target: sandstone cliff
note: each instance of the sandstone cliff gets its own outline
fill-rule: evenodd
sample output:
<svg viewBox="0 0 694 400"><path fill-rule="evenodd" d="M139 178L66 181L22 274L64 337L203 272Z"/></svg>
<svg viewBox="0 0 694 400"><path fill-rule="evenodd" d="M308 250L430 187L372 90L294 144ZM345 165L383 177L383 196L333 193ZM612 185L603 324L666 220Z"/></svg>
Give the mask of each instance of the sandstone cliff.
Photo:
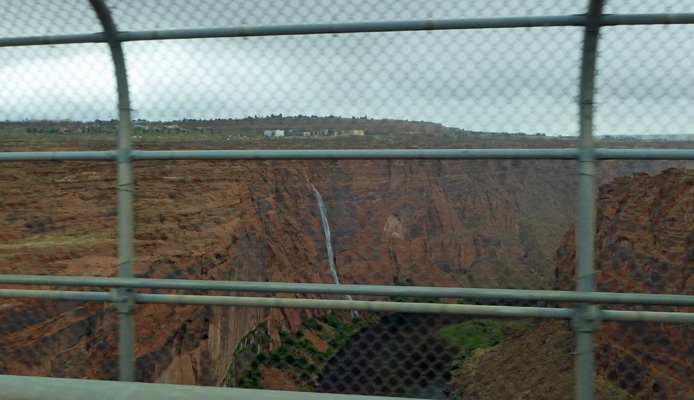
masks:
<svg viewBox="0 0 694 400"><path fill-rule="evenodd" d="M642 173L616 179L600 187L598 197L596 250L597 290L609 292L692 294L694 250L694 173L688 170L668 169L654 176ZM596 398L671 399L694 399L693 371L690 361L694 355L691 340L694 332L689 325L676 325L605 322L596 335L597 352ZM495 398L559 399L572 397L574 381L574 365L572 353L575 346L575 340L568 324L562 321L545 321L536 331L516 335L504 343L489 349L479 349L461 363L460 375L450 382L449 391L454 398L468 399ZM574 232L572 228L565 236L557 253L557 266L555 270L555 290L574 290L576 257ZM677 307L640 307L612 305L611 309L685 311Z"/></svg>
<svg viewBox="0 0 694 400"><path fill-rule="evenodd" d="M395 160L391 161L160 162L136 164L136 275L140 277L193 279L331 283L323 231L311 183L321 192L328 212L338 273L342 283L392 284L395 276L425 285L530 288L549 288L553 281L551 261L562 235L573 223L575 171L572 161L511 161ZM9 164L0 171L1 273L100 276L117 276L114 171L112 163L59 163ZM278 310L185 306L138 305L136 313L138 380L217 385L224 376L238 342L251 329L269 318L276 341L278 329L293 329L315 313L310 310ZM117 318L110 306L101 304L7 300L0 304L0 373L114 379L117 375ZM452 147L494 147L493 143L471 141L467 138L447 139ZM623 164L613 164L602 176L614 176L627 172ZM355 138L357 147L376 144L372 138Z"/></svg>
<svg viewBox="0 0 694 400"><path fill-rule="evenodd" d="M600 188L598 202L596 259L598 291L647 293L694 294L694 173L688 170L669 169L655 176L641 173L628 177L619 178ZM691 343L694 331L690 325L647 324L606 322L596 336L599 372L638 398L649 399L675 399L694 398L694 370L690 361L694 355L694 347ZM558 253L555 285L558 289L569 290L574 288L575 260L574 235L570 232L565 238ZM623 309L685 311L676 307L620 307Z"/></svg>

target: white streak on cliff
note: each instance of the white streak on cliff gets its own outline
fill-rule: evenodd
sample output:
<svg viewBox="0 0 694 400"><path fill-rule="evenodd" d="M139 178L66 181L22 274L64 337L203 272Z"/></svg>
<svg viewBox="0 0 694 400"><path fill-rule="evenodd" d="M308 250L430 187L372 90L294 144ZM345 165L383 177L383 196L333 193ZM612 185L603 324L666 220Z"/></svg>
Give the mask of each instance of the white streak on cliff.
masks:
<svg viewBox="0 0 694 400"><path fill-rule="evenodd" d="M312 183L311 185L315 193L318 205L321 215L322 223L325 233L326 245L328 256L329 265L336 285L340 285L334 262L334 259L331 241L331 235L327 216L327 212L321 195ZM354 301L349 294L345 295L347 300ZM357 316L359 314L353 310L352 313L353 316Z"/></svg>

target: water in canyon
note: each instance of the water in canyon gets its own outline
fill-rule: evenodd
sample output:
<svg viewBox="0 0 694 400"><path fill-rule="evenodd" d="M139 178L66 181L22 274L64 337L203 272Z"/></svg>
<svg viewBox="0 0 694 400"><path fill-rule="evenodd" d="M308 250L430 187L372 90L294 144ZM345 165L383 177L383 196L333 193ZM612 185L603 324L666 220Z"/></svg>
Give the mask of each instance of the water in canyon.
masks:
<svg viewBox="0 0 694 400"><path fill-rule="evenodd" d="M378 324L373 325L353 335L334 357L328 363L318 379L315 392L440 399L448 399L445 387L450 378L451 364L460 351L460 347L448 341L436 333L445 325L462 322L463 316L438 316L415 314L395 314L383 316Z"/></svg>
<svg viewBox="0 0 694 400"><path fill-rule="evenodd" d="M311 185L315 193L318 206L320 211L322 223L324 229L329 266L333 276L336 285L340 285L335 265L332 246L331 241L331 234L327 214L326 208L321 195L312 183ZM349 294L345 295L346 299L351 301L353 300ZM356 311L352 311L352 316L357 316Z"/></svg>

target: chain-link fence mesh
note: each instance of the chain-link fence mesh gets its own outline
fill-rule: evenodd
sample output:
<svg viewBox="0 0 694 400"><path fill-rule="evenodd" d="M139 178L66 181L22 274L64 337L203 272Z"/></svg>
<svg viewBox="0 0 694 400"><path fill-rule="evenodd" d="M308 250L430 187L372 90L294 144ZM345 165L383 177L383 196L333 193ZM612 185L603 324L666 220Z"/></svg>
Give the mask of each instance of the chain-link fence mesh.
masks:
<svg viewBox="0 0 694 400"><path fill-rule="evenodd" d="M690 5L674 0L655 2L647 0L637 0L633 1L629 0L617 0L605 2L603 13L608 14L622 13L625 14L652 13L684 13L692 11Z"/></svg>
<svg viewBox="0 0 694 400"><path fill-rule="evenodd" d="M39 0L37 1L15 1L6 3L3 9L3 14L6 22L0 28L0 38L12 37L51 35L58 35L99 32L103 30L89 3L84 1L74 0L55 2L48 0Z"/></svg>
<svg viewBox="0 0 694 400"><path fill-rule="evenodd" d="M691 140L692 113L694 109L690 100L692 96L692 76L688 73L694 66L690 55L694 49L688 39L694 32L694 26L605 27L602 34L597 84L596 130L597 134L620 138L637 135L656 139Z"/></svg>
<svg viewBox="0 0 694 400"><path fill-rule="evenodd" d="M88 276L112 277L118 274L116 221L117 217L115 182L115 166L111 163L94 163L74 162L57 165L46 163L5 163L0 170L0 274L7 275ZM12 374L95 379L114 379L118 377L118 323L116 315L110 304L83 302L3 299L0 305L0 371L5 374ZM46 143L37 142L33 137L26 140L2 142L6 150L46 149ZM51 143L59 148L64 145L60 138L53 138ZM44 289L58 290L58 287L45 286ZM18 288L3 285L3 289Z"/></svg>
<svg viewBox="0 0 694 400"><path fill-rule="evenodd" d="M691 336L693 331L689 325L642 324L609 322L604 325L603 330L596 335L597 346L597 372L605 376L616 385L631 394L636 398L663 399L685 399L691 397L692 389L691 374L693 370L688 361L692 356ZM645 308L645 310L652 310L655 308Z"/></svg>
<svg viewBox="0 0 694 400"><path fill-rule="evenodd" d="M290 282L334 283L325 235L330 234L334 265L342 283L391 285L397 279L421 286L449 286L455 282L464 286L489 287L540 288L551 284L553 273L550 264L562 234L573 224L572 191L574 182L571 165L564 162L448 161L371 161L177 162L139 163L136 168L137 183L136 224L137 274L148 277L285 281ZM210 259L203 269L186 266L201 257ZM539 186L556 193L557 197L549 199L538 192ZM547 169L554 171L540 179L527 178ZM323 212L328 223L328 233L321 221ZM319 193L324 207L322 211L317 199ZM448 214L448 220L441 220L437 215Z"/></svg>
<svg viewBox="0 0 694 400"><path fill-rule="evenodd" d="M442 133L457 136L469 131L572 135L576 133L573 105L577 78L575 67L579 56L580 29L558 28L523 32L503 31L423 32L298 37L228 39L129 43L124 46L129 63L135 116L144 139L166 139L172 133L205 138L219 136L237 141L262 138L267 130L272 135L284 135L284 140L311 137L365 134L366 138L354 138L356 144L366 140L371 145L385 131L374 120L388 119L436 122L432 124L403 123L386 130L416 133ZM352 141L336 142L332 139L330 145L349 147ZM149 123L150 119L177 122ZM538 146L552 146L539 140ZM304 140L302 146L313 146Z"/></svg>
<svg viewBox="0 0 694 400"><path fill-rule="evenodd" d="M102 303L40 300L36 301L8 299L3 301L0 317L0 353L2 357L0 364L0 373L7 374L71 378L113 380L118 378L118 324L117 315L109 304Z"/></svg>
<svg viewBox="0 0 694 400"><path fill-rule="evenodd" d="M74 162L59 165L47 163L25 163L5 164L0 171L0 271L4 274L87 276L115 276L117 272L116 246L117 242L117 215L115 181L115 169L113 163L94 163ZM21 142L16 147L28 146Z"/></svg>
<svg viewBox="0 0 694 400"><path fill-rule="evenodd" d="M581 31L574 28L552 28L539 30L507 31L500 30L369 33L350 35L322 35L138 42L125 44L133 98L134 118L141 118L144 133L179 133L248 138L262 137L265 131L281 130L285 136L325 136L363 130L368 135L383 133L372 120L390 119L434 122L466 131L575 135L576 131L573 102L576 92ZM127 30L326 23L436 18L577 13L582 10L577 5L541 3L510 8L505 4L476 3L463 11L455 2L414 2L408 4L373 2L331 4L316 2L239 4L228 2L192 6L173 2L165 15L149 3L115 3L114 16ZM426 132L443 128L433 125L412 124L394 129L415 132ZM166 139L169 135L156 134L156 139Z"/></svg>
<svg viewBox="0 0 694 400"><path fill-rule="evenodd" d="M692 294L689 269L691 265L691 226L693 219L691 203L692 163L688 161L669 161L647 162L631 162L633 173L602 184L598 193L596 256L597 290L609 292ZM692 61L690 47L691 25L676 26L616 27L602 29L597 81L596 128L601 146L623 148L627 147L692 148L692 109L691 75ZM596 337L597 372L635 397L656 399L689 398L693 394L691 375L685 360L691 357L690 327L659 324L640 324L607 322ZM645 2L629 4L617 2L608 8L614 12L644 12ZM645 311L687 311L686 308L613 305L609 308ZM678 12L681 4L666 3L652 6L647 12ZM615 166L619 162L605 162L606 169Z"/></svg>
<svg viewBox="0 0 694 400"><path fill-rule="evenodd" d="M598 194L596 254L597 291L674 294L693 294L689 269L691 265L691 225L694 220L692 213L692 189L694 177L690 169L670 168L659 173L653 171L637 173L630 177L620 177L601 187ZM691 395L692 385L686 359L691 356L692 348L689 342L692 327L660 324L644 324L607 322L596 337L598 374L604 374L613 383L638 398L687 398ZM572 279L575 251L558 253L558 287L573 288ZM683 307L609 305L611 309L646 311L687 312ZM664 164L660 163L637 163L643 169ZM564 248L568 248L568 242L573 240L573 235L567 235Z"/></svg>
<svg viewBox="0 0 694 400"><path fill-rule="evenodd" d="M164 279L574 290L576 169L572 161L507 160L217 161L138 161L135 165L135 277ZM133 112L134 150L203 149L315 149L574 148L583 27L460 30L140 41L123 43ZM365 312L357 313L295 309L139 304L136 308L136 380L147 382L431 398L494 399L570 398L574 392L574 335L568 322ZM116 163L66 162L62 163L4 163L0 172L0 274L117 277ZM692 294L692 175L690 162L603 161L598 164L597 285L598 291ZM0 48L0 145L3 152L115 149L118 128L115 79L108 45L100 43ZM599 49L595 123L600 147L691 148L691 26L602 27ZM413 1L257 2L214 1L182 2L107 1L119 31L189 29L410 20L583 14L587 7L576 2L437 2ZM118 379L118 318L111 304L11 299L0 302L0 373L96 379ZM596 398L687 398L692 395L690 327L605 322L596 335ZM41 2L15 2L5 7L0 37L88 33L103 31L88 2ZM609 2L605 13L685 12L680 2ZM417 302L531 306L548 306L543 302L424 299ZM679 308L609 305L624 310L687 311ZM337 295L274 294L284 298L345 299ZM256 293L177 291L186 294L262 296ZM403 296L378 300L416 301ZM172 294L162 289L137 292Z"/></svg>

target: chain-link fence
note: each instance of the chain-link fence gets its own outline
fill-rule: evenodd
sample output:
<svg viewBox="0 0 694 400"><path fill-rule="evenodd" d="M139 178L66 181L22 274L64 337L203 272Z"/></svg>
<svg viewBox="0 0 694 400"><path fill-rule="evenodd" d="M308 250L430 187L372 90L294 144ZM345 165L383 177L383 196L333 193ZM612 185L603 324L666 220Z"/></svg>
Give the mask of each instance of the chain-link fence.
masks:
<svg viewBox="0 0 694 400"><path fill-rule="evenodd" d="M0 370L3 389L35 390L33 396L59 395L52 377L224 387L195 392L199 398L234 392L232 388L284 390L287 397L342 394L440 399L688 398L694 395L691 370L692 242L692 164L692 13L679 2L553 2L361 1L241 2L234 1L156 2L90 0L13 2L5 6L0 30L0 234ZM64 380L86 398L124 394L105 381L98 386ZM161 389L129 384L145 397ZM44 380L22 380L17 375L40 377Z"/></svg>

